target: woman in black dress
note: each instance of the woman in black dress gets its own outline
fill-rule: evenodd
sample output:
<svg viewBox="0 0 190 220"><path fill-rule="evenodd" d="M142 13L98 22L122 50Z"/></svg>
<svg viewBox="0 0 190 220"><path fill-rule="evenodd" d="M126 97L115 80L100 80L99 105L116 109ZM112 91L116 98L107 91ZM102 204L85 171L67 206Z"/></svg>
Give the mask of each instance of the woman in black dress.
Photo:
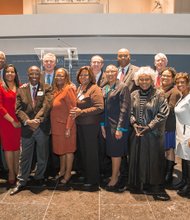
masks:
<svg viewBox="0 0 190 220"><path fill-rule="evenodd" d="M116 191L117 189L118 178L120 173L120 168L121 160L122 156L125 156L127 152L127 148L128 128L129 124L130 104L130 96L128 88L124 83L120 82L117 78L118 71L117 67L113 65L108 65L105 72L108 83L103 89L104 98L105 102L105 107L104 118L103 123L101 123L102 134L106 140L106 151L108 156L111 157L112 163L112 175L109 182L105 189L108 191Z"/></svg>

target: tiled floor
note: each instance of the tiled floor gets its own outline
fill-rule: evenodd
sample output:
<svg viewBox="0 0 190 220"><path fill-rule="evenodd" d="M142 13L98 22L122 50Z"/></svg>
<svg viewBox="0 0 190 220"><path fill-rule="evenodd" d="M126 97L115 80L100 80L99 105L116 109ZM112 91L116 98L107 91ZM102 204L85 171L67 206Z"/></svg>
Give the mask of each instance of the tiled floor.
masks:
<svg viewBox="0 0 190 220"><path fill-rule="evenodd" d="M0 189L0 219L3 220L57 220L86 220L84 219L93 220L141 220L156 220L154 219L163 220L185 220L190 219L190 200L177 195L175 191L167 190L167 191L171 198L171 201L164 202L162 201L155 201L152 196L148 196L144 194L131 194L127 191L121 194L112 193L102 190L98 192L91 192L93 193L70 190L66 192L64 191L54 189L50 190L36 191L36 190L32 192L28 190L23 191L16 195L12 196L9 195L10 191L2 187ZM176 173L178 173L179 163L176 167Z"/></svg>

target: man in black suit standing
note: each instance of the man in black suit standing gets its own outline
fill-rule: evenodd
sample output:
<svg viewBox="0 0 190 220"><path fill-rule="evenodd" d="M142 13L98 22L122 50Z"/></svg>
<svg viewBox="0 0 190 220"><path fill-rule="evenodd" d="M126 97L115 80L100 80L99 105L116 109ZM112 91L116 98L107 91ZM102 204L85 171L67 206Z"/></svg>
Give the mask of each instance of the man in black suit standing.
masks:
<svg viewBox="0 0 190 220"><path fill-rule="evenodd" d="M105 140L102 135L101 128L98 136L99 142L99 163L101 178L100 180L102 184L110 175L111 177L111 166L112 166L111 162L111 158L106 155L106 147ZM95 55L91 57L90 64L91 68L96 80L97 85L102 88L107 84L107 81L106 76L103 70L104 62L104 58L99 55Z"/></svg>
<svg viewBox="0 0 190 220"><path fill-rule="evenodd" d="M118 53L117 58L119 66L118 69L118 76L117 78L121 81L125 83L128 87L129 91L131 92L137 89L138 88L135 84L133 77L135 72L140 68L136 66L131 64L130 62L131 60L131 56L129 50L125 48L121 48L123 49L118 50Z"/></svg>
<svg viewBox="0 0 190 220"><path fill-rule="evenodd" d="M97 85L102 88L106 83L107 81L104 73L102 67L103 69L104 64L104 60L101 56L97 55L96 55L91 58L90 65L92 69L92 71L95 77Z"/></svg>
<svg viewBox="0 0 190 220"><path fill-rule="evenodd" d="M131 64L130 62L131 60L131 56L129 50L125 48L122 48L118 50L117 58L119 66L118 69L118 75L117 77L118 79L126 84L128 88L130 93L139 88L135 85L134 77L133 79L134 73L140 68L136 66ZM122 158L120 173L120 176L118 186L118 192L122 192L125 191L128 177L128 160L127 156L126 156Z"/></svg>
<svg viewBox="0 0 190 220"><path fill-rule="evenodd" d="M0 176L1 177L5 178L3 177L5 177L7 172L6 168L6 164L4 156L4 153L1 147L0 145ZM3 71L6 64L6 56L4 52L2 51L0 51L0 82L2 81L3 75ZM0 139L0 144L1 146L1 141Z"/></svg>
<svg viewBox="0 0 190 220"><path fill-rule="evenodd" d="M28 75L29 83L25 86L18 89L16 105L16 113L18 118L21 123L22 135L22 148L20 158L19 166L19 170L17 186L11 191L10 195L14 195L24 189L27 183L28 178L30 174L33 155L34 148L36 144L37 164L36 169L34 177L34 181L36 185L42 185L43 183L48 157L49 134L50 130L50 123L49 116L52 98L52 91L51 86L46 84L40 83L40 69L36 66L32 66L28 68Z"/></svg>
<svg viewBox="0 0 190 220"><path fill-rule="evenodd" d="M41 76L41 80L42 82L50 85L53 86L55 76L55 72L57 59L54 53L46 53L43 57L42 64L43 62L43 69ZM45 174L46 179L48 179L48 177L55 177L57 174L59 170L59 157L53 153L52 149L52 145L51 134L50 135L49 148L49 152L47 168Z"/></svg>

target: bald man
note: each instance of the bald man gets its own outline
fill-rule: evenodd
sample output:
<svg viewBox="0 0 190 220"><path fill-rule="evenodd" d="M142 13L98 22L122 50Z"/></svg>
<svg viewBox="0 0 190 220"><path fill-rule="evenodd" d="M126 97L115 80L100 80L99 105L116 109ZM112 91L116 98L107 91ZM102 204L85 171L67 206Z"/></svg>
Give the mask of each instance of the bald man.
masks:
<svg viewBox="0 0 190 220"><path fill-rule="evenodd" d="M52 93L51 86L47 84L40 83L40 78L41 74L40 69L36 66L30 66L27 71L29 82L26 86L18 89L16 104L16 113L18 118L21 123L22 135L22 149L20 158L19 167L18 182L16 187L11 191L10 195L13 195L21 191L25 188L31 169L33 154L35 145L36 145L37 163L33 184L39 186L44 184L44 175L46 168L48 157L49 134L50 130L50 122L49 117L52 98Z"/></svg>
<svg viewBox="0 0 190 220"><path fill-rule="evenodd" d="M128 87L129 91L131 92L137 89L138 87L136 86L134 81L133 78L134 73L140 68L136 66L131 64L131 56L129 50L125 48L122 48L118 50L117 58L119 66L118 69L118 76L117 78L121 81L125 83Z"/></svg>

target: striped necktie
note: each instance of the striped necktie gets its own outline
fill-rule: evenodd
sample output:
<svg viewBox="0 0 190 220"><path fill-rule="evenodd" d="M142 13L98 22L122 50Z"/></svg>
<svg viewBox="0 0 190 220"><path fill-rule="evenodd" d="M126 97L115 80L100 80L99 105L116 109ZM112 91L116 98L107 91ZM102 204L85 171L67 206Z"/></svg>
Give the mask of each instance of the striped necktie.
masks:
<svg viewBox="0 0 190 220"><path fill-rule="evenodd" d="M120 77L120 81L123 81L125 74L125 69L123 67L122 70Z"/></svg>

